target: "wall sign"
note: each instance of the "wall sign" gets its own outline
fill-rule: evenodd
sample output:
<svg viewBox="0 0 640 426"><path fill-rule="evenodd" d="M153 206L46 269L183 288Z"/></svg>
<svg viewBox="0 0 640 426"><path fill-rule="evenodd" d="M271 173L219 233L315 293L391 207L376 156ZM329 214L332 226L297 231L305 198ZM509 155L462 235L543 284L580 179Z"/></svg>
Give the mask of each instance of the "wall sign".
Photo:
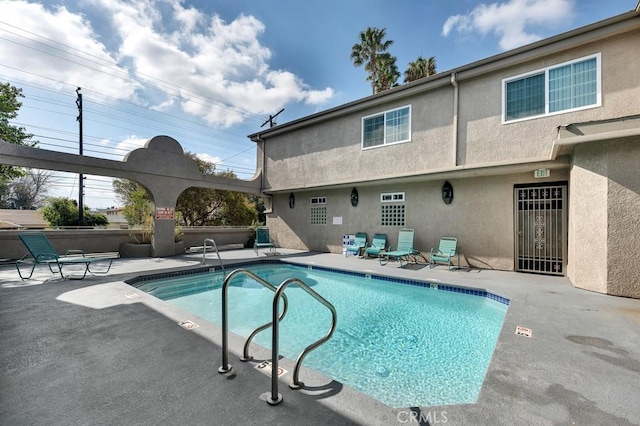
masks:
<svg viewBox="0 0 640 426"><path fill-rule="evenodd" d="M175 208L171 207L156 207L156 211L155 218L158 220L175 220Z"/></svg>

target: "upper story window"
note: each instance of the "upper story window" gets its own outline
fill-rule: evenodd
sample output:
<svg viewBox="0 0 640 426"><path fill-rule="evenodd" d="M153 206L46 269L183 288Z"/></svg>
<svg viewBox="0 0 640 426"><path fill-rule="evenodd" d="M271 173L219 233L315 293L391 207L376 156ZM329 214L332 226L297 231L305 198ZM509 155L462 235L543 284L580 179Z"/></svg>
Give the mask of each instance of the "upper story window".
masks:
<svg viewBox="0 0 640 426"><path fill-rule="evenodd" d="M411 136L411 105L403 107L377 114L368 116L362 119L362 149L409 141Z"/></svg>
<svg viewBox="0 0 640 426"><path fill-rule="evenodd" d="M511 78L503 80L503 122L507 122L593 107L601 105L601 89L600 54L594 55Z"/></svg>

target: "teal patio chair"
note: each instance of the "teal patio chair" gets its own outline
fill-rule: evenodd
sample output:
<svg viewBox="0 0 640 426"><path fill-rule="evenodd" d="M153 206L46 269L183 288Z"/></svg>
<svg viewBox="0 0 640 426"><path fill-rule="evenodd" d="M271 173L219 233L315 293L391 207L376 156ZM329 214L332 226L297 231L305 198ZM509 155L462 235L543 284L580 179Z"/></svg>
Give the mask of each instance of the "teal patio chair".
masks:
<svg viewBox="0 0 640 426"><path fill-rule="evenodd" d="M51 272L55 274L60 273L61 277L65 279L84 279L87 273L94 274L105 274L109 272L112 262L115 257L87 257L82 250L67 250L65 255L59 255L49 241L44 233L40 232L28 232L19 233L20 239L26 247L29 253L24 256L15 263L20 277L23 280L31 278L35 269L38 264L48 265ZM81 277L73 277L68 274L65 276L63 272L63 267L69 265L85 265L84 271ZM89 268L95 263L109 261L106 270L97 271L93 271ZM32 265L30 273L28 277L23 277L20 266L25 264Z"/></svg>
<svg viewBox="0 0 640 426"><path fill-rule="evenodd" d="M254 250L258 256L260 248L269 248L269 253L274 255L276 247L274 241L270 238L269 231L269 227L258 227L256 230L256 237L254 243Z"/></svg>
<svg viewBox="0 0 640 426"><path fill-rule="evenodd" d="M371 244L368 245L365 250L365 257L376 257L380 256L380 254L386 250L387 238L386 234L382 234L376 233L373 237Z"/></svg>
<svg viewBox="0 0 640 426"><path fill-rule="evenodd" d="M458 269L460 266L459 254L457 250L457 239L452 237L441 237L438 249L432 248L430 252L429 262L431 268L436 266L438 262L439 263L447 263L449 272L451 270L452 262L452 258L457 256L457 263Z"/></svg>
<svg viewBox="0 0 640 426"><path fill-rule="evenodd" d="M395 258L400 262L400 266L403 267L403 262L408 263L419 263L419 258L422 258L426 264L427 261L420 251L414 249L413 245L414 237L414 229L401 229L399 233L397 246L395 250L384 252L380 254L379 259L381 265L385 265L389 262L390 258Z"/></svg>
<svg viewBox="0 0 640 426"><path fill-rule="evenodd" d="M366 247L367 241L367 234L360 232L355 234L355 239L354 237L353 243L347 245L346 248L345 256L347 256L351 253L355 253L356 257L360 255L360 251Z"/></svg>

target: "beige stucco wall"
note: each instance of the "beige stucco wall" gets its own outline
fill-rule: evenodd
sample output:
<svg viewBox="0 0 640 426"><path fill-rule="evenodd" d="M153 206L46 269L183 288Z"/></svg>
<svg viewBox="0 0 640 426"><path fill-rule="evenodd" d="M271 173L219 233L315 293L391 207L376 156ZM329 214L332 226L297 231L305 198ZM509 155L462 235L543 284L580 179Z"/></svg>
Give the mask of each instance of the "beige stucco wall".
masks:
<svg viewBox="0 0 640 426"><path fill-rule="evenodd" d="M451 118L453 103L453 93L447 88L430 93L428 103L422 98L411 97L399 102L394 102L368 109L308 128L291 132L277 138L268 139L266 145L266 190L275 190L325 184L347 181L375 179L419 172L452 165ZM362 117L411 104L412 112L412 142L361 150L361 133Z"/></svg>
<svg viewBox="0 0 640 426"><path fill-rule="evenodd" d="M460 82L459 140L458 159L459 164L472 164L519 159L528 159L540 157L548 157L558 126L573 123L607 119L636 114L640 114L640 86L637 73L640 68L640 55L632 55L628 53L637 51L640 44L640 31L635 31L563 52L507 68L495 73ZM601 53L603 106L579 111L564 113L538 118L502 124L502 80L508 78L591 55Z"/></svg>
<svg viewBox="0 0 640 426"><path fill-rule="evenodd" d="M567 276L575 286L598 292L629 297L640 297L640 270L635 266L640 256L640 171L640 138L578 145L574 151L573 167L571 171L569 233L569 264Z"/></svg>
<svg viewBox="0 0 640 426"><path fill-rule="evenodd" d="M607 242L608 246L607 255L608 266L607 289L608 294L640 298L640 270L637 266L640 259L640 137L634 140L618 141L610 142L608 148L609 177L608 186L608 234Z"/></svg>
<svg viewBox="0 0 640 426"><path fill-rule="evenodd" d="M594 291L606 292L607 270L607 187L607 162L606 143L577 146L574 151L573 167L570 173L568 235L568 260L567 275L574 285Z"/></svg>
<svg viewBox="0 0 640 426"><path fill-rule="evenodd" d="M515 184L563 181L568 178L568 170L554 170L549 178L534 180L531 174L523 174L449 180L454 188L454 202L446 206L441 199L442 181L380 186L368 186L358 187L359 203L356 208L350 205L351 188L295 192L295 208L289 209L288 194L274 195L274 210L267 220L272 236L280 246L318 251L342 253L342 235L366 231L370 242L374 233L386 233L391 246L396 245L400 227L380 226L380 192L405 192L406 220L405 227L415 229L415 247L427 255L432 247L437 247L440 238L444 236L458 237L462 264L476 267L503 270L514 270L514 229L513 188ZM310 197L327 197L327 225L310 225ZM341 224L333 225L333 217L341 218Z"/></svg>

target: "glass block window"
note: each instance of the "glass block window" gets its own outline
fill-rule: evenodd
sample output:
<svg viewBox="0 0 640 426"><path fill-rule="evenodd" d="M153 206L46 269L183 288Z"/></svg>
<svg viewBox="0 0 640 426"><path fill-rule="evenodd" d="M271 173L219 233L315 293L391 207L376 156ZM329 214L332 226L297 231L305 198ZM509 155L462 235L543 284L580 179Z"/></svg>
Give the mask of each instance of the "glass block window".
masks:
<svg viewBox="0 0 640 426"><path fill-rule="evenodd" d="M373 115L367 116L362 119L362 148L365 149L390 144L405 142L410 141L411 131L411 106L405 106L396 109Z"/></svg>
<svg viewBox="0 0 640 426"><path fill-rule="evenodd" d="M325 206L320 207L311 207L310 216L310 223L313 225L326 225L327 221L327 210Z"/></svg>
<svg viewBox="0 0 640 426"><path fill-rule="evenodd" d="M381 205L381 226L405 226L405 205L402 204L398 205Z"/></svg>
<svg viewBox="0 0 640 426"><path fill-rule="evenodd" d="M503 80L503 121L507 122L516 120L542 116L593 107L601 105L601 97L600 54L594 55L511 78Z"/></svg>

